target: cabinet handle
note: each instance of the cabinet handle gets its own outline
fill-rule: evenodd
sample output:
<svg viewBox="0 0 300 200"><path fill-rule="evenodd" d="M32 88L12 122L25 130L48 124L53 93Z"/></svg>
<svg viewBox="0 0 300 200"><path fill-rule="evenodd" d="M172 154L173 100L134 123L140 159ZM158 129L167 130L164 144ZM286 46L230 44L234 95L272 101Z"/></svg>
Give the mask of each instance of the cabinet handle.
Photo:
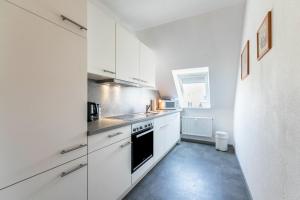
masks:
<svg viewBox="0 0 300 200"><path fill-rule="evenodd" d="M104 69L103 72L114 74L117 74L115 72L107 70Z"/></svg>
<svg viewBox="0 0 300 200"><path fill-rule="evenodd" d="M131 79L141 82L145 83L149 83L147 81L137 78L132 77L134 78Z"/></svg>
<svg viewBox="0 0 300 200"><path fill-rule="evenodd" d="M74 24L80 28L82 30L86 30L87 32L87 28L83 26L69 18L63 15L61 15L62 20L65 21L65 20L70 22Z"/></svg>
<svg viewBox="0 0 300 200"><path fill-rule="evenodd" d="M161 126L158 128L160 129L168 126L170 124L165 124Z"/></svg>
<svg viewBox="0 0 300 200"><path fill-rule="evenodd" d="M64 177L82 168L88 165L86 164L88 163L83 163L85 164L81 164L73 169L69 170L70 171L62 172L60 176L60 177Z"/></svg>
<svg viewBox="0 0 300 200"><path fill-rule="evenodd" d="M143 136L152 132L153 132L153 129L149 130L143 133L141 133L137 135L134 136L137 138L139 138Z"/></svg>
<svg viewBox="0 0 300 200"><path fill-rule="evenodd" d="M82 148L87 146L87 144L80 144L80 145L67 149L61 151L60 154L65 154L78 149Z"/></svg>
<svg viewBox="0 0 300 200"><path fill-rule="evenodd" d="M128 142L119 146L122 148L123 148L133 143L129 141L130 142Z"/></svg>
<svg viewBox="0 0 300 200"><path fill-rule="evenodd" d="M110 138L117 136L121 134L123 134L123 132L119 132L112 134L108 135L109 139Z"/></svg>

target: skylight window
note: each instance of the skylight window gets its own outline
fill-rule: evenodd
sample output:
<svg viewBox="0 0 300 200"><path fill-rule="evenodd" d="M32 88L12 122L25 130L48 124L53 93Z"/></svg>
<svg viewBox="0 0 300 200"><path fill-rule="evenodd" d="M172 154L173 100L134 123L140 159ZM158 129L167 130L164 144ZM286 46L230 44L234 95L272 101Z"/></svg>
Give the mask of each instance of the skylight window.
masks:
<svg viewBox="0 0 300 200"><path fill-rule="evenodd" d="M174 79L177 92L180 105L184 108L210 108L210 100L209 77L209 67L202 67L200 68L193 68L176 70L172 70L173 77Z"/></svg>

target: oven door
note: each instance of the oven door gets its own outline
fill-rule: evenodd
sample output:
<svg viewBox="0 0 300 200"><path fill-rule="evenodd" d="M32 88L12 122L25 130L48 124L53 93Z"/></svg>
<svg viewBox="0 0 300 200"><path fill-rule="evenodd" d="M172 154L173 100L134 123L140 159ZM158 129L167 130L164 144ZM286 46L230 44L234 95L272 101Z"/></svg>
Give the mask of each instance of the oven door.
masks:
<svg viewBox="0 0 300 200"><path fill-rule="evenodd" d="M151 128L152 129L145 130L132 134L132 173L134 172L145 163L152 157L153 157L153 129Z"/></svg>

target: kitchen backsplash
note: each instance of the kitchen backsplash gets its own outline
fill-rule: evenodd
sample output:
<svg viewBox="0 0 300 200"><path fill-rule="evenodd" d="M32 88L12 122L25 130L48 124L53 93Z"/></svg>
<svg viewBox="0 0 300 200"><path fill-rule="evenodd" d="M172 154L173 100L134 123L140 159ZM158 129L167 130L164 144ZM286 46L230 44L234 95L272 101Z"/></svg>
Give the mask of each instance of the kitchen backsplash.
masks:
<svg viewBox="0 0 300 200"><path fill-rule="evenodd" d="M92 80L88 80L88 101L95 102L101 104L102 110L102 116L104 117L113 116L132 113L145 112L145 105L150 104L150 99L158 99L159 95L158 91L144 88L140 88L119 86L115 86L101 85Z"/></svg>

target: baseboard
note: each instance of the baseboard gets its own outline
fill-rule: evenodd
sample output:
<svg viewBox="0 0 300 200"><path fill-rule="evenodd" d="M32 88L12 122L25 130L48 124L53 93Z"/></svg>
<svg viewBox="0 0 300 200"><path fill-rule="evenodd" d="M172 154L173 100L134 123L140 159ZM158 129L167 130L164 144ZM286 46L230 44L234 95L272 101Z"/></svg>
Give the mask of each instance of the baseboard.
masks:
<svg viewBox="0 0 300 200"><path fill-rule="evenodd" d="M248 194L248 198L251 200L253 200L253 198L249 188L249 186L246 180L244 173L240 164L240 162L237 156L236 156L238 163L239 166L242 172L243 179L246 186L246 187Z"/></svg>
<svg viewBox="0 0 300 200"><path fill-rule="evenodd" d="M215 142L209 141L200 140L196 139L188 138L181 138L181 141L195 143L203 144L208 145L215 146ZM235 152L234 146L231 144L229 144L228 147L228 151L231 152Z"/></svg>
<svg viewBox="0 0 300 200"><path fill-rule="evenodd" d="M211 141L207 141L195 139L189 138L181 138L181 141L195 143L203 144L212 145L212 146L216 144L215 143Z"/></svg>

